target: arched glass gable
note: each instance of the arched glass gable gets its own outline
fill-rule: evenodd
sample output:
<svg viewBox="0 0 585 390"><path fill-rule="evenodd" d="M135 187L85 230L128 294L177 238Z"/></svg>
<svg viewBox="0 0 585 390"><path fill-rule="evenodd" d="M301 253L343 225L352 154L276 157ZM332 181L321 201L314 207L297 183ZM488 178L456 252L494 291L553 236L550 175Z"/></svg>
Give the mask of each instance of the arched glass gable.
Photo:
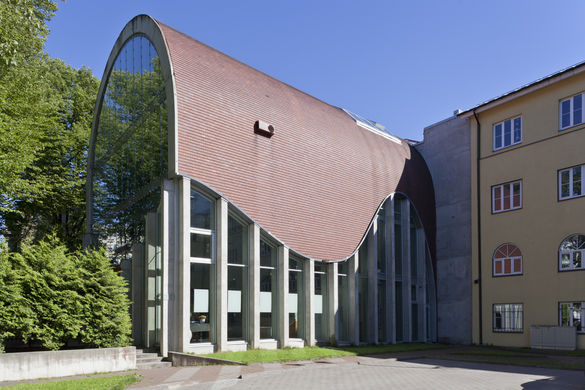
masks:
<svg viewBox="0 0 585 390"><path fill-rule="evenodd" d="M149 39L141 35L135 35L126 42L118 54L109 74L99 114L99 119L93 145L94 156L92 173L92 233L102 241L114 242L118 249L113 253L115 257L124 257L124 252L129 252L133 243L141 240L145 233L145 217L150 212L156 212L160 204L162 179L168 174L168 118L166 97L159 56Z"/></svg>

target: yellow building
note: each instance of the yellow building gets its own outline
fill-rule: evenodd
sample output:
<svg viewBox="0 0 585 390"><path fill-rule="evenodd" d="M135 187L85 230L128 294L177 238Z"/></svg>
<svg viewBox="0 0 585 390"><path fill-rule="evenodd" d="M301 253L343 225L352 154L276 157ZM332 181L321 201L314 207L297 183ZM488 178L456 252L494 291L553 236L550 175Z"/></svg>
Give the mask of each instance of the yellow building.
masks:
<svg viewBox="0 0 585 390"><path fill-rule="evenodd" d="M553 332L545 347L570 348L571 343L585 350L585 328L582 324L585 314L585 190L582 185L582 178L585 174L585 62L532 83L457 115L458 119L467 121L470 134L471 190L471 239L472 343L512 346L538 346L542 330ZM556 327L537 329L538 325Z"/></svg>

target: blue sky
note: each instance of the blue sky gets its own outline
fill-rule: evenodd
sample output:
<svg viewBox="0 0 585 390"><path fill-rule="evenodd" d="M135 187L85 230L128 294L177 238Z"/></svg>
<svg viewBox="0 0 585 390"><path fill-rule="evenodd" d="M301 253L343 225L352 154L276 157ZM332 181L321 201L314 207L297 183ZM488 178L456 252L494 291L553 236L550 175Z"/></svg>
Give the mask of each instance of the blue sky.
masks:
<svg viewBox="0 0 585 390"><path fill-rule="evenodd" d="M75 67L88 66L100 79L115 39L126 23L135 15L145 13L251 66L333 105L345 108L384 124L395 135L422 141L424 127L448 117L458 108L465 109L585 59L585 30L583 26L585 4L582 0L546 1L542 0L472 1L455 0L397 1L317 1L273 1L103 0L97 1L70 0L59 4L60 9L49 25L51 30L45 51Z"/></svg>

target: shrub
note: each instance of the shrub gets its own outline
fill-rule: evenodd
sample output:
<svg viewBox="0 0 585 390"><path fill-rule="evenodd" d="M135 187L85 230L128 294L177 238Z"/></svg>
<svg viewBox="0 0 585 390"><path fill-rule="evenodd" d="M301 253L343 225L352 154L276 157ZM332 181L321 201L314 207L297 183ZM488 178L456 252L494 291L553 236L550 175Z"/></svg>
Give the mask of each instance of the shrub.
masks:
<svg viewBox="0 0 585 390"><path fill-rule="evenodd" d="M65 247L53 236L35 245L23 247L21 253L10 253L4 248L0 250L0 338L17 337L26 342L33 340L41 342L44 348L54 350L59 349L70 339L79 339L90 346L101 347L123 346L129 344L131 328L128 308L127 287L125 281L112 268L103 250L89 250L84 252L68 253Z"/></svg>

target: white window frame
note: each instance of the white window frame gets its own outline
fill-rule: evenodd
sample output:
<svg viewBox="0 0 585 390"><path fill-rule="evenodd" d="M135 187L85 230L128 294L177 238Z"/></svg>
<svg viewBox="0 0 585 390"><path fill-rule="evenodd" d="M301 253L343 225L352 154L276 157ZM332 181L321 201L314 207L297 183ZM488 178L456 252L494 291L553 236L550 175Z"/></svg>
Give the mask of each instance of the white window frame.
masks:
<svg viewBox="0 0 585 390"><path fill-rule="evenodd" d="M523 139L523 123L522 116L518 114L518 116L502 121L493 125L492 130L492 139L493 151L495 151L507 148L511 146L516 145L521 143ZM504 139L504 128L506 122L510 122L511 130L511 143L506 145ZM516 119L520 119L520 141L514 141L514 123ZM497 126L501 126L501 136L502 142L500 147L496 147L496 130Z"/></svg>
<svg viewBox="0 0 585 390"><path fill-rule="evenodd" d="M491 191L492 199L491 201L492 205L492 213L495 214L509 211L522 208L523 202L523 191L522 180L515 181L502 184L495 185L491 187ZM520 187L520 203L517 207L513 205L513 192L514 184L518 183ZM504 210L504 195L503 197L504 191L504 187L509 185L510 189L510 208ZM500 210L496 211L495 207L496 203L495 194L495 189L500 187L502 196L500 197L501 206Z"/></svg>
<svg viewBox="0 0 585 390"><path fill-rule="evenodd" d="M563 99L559 101L559 131L565 130L575 126L585 124L585 93L579 93ZM574 122L574 108L573 99L578 96L581 96L581 122L577 123ZM563 114L562 107L563 103L569 101L569 114L570 116L569 125L563 127L562 122L562 118Z"/></svg>
<svg viewBox="0 0 585 390"><path fill-rule="evenodd" d="M577 303L577 304L581 304L581 330L577 330L577 333L581 334L585 333L585 325L583 322L585 319L585 301L580 302L559 302L559 311L558 315L559 321L559 326L562 326L562 305L568 305L569 311L571 315L569 317L569 322L568 326L572 327L574 326L572 313L573 311L573 305Z"/></svg>
<svg viewBox="0 0 585 390"><path fill-rule="evenodd" d="M524 329L524 318L523 303L510 303L508 304L494 304L492 310L492 328L493 332L498 333L522 333ZM503 328L496 328L496 309L497 307L501 308L502 317L501 320ZM518 324L514 315L518 312L521 313L520 320L519 319L520 324ZM513 308L515 310L506 310L507 308L511 309ZM516 310L520 307L520 311ZM508 327L505 325L511 325Z"/></svg>
<svg viewBox="0 0 585 390"><path fill-rule="evenodd" d="M523 263L522 265L523 260L522 256L508 257L496 258L494 254L493 261L493 275L496 276L520 275L524 274L523 273ZM506 259L507 260L509 259L511 262L511 272L507 273L503 270L505 270L504 264ZM514 262L516 261L519 260L520 262L520 268L521 268L519 272L515 272L513 271L514 267ZM497 274L496 269L496 262L502 262L502 272Z"/></svg>
<svg viewBox="0 0 585 390"><path fill-rule="evenodd" d="M585 195L585 190L583 186L584 182L583 174L585 173L585 165L579 165L581 166L576 166L564 169L558 171L558 200L562 200L581 197ZM580 168L581 172L581 194L577 195L573 195L573 186L574 185L573 178L574 175L572 171L576 168ZM563 172L569 172L569 196L562 196L562 176Z"/></svg>
<svg viewBox="0 0 585 390"><path fill-rule="evenodd" d="M581 248L568 250L564 250L560 249L565 241L570 239L575 236L579 236L581 234L574 234L564 239L561 243L559 248L558 263L559 271L564 271L585 270L585 245ZM581 253L581 267L574 267L574 257L576 253ZM562 266L562 256L565 254L569 254L570 260L569 266L564 268Z"/></svg>

